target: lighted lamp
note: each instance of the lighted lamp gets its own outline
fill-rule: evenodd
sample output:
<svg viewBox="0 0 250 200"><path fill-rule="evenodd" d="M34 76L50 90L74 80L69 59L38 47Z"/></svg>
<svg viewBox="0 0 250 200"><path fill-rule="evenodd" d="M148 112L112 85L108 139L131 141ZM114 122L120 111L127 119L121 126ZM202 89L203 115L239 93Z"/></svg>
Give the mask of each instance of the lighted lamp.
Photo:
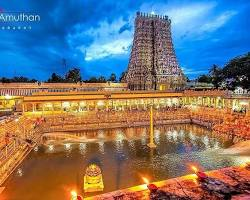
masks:
<svg viewBox="0 0 250 200"><path fill-rule="evenodd" d="M159 189L158 188L155 184L149 183L149 180L147 178L143 177L142 178L145 183L146 185L147 183L147 188L148 188L150 192L155 192Z"/></svg>
<svg viewBox="0 0 250 200"><path fill-rule="evenodd" d="M76 191L72 190L71 193L71 200L83 200L83 197L79 195L78 195Z"/></svg>
<svg viewBox="0 0 250 200"><path fill-rule="evenodd" d="M77 192L73 190L69 193L71 193L71 200L77 200Z"/></svg>
<svg viewBox="0 0 250 200"><path fill-rule="evenodd" d="M191 166L192 170L194 171L198 178L198 180L203 181L207 178L208 178L207 174L201 171L199 171L197 167L193 166Z"/></svg>
<svg viewBox="0 0 250 200"><path fill-rule="evenodd" d="M246 163L246 168L249 169L250 169L250 160L246 161L245 165Z"/></svg>

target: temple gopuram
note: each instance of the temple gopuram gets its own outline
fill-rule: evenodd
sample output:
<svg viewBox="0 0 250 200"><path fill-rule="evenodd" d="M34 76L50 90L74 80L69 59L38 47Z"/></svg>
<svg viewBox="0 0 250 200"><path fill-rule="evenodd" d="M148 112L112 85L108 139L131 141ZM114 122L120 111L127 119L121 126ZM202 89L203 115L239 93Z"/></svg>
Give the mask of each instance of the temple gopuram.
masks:
<svg viewBox="0 0 250 200"><path fill-rule="evenodd" d="M127 71L123 81L128 83L129 89L134 90L158 90L181 89L185 86L185 77L178 63L173 45L171 34L171 20L166 16L162 16L138 12L135 21L135 30L133 43L132 50Z"/></svg>

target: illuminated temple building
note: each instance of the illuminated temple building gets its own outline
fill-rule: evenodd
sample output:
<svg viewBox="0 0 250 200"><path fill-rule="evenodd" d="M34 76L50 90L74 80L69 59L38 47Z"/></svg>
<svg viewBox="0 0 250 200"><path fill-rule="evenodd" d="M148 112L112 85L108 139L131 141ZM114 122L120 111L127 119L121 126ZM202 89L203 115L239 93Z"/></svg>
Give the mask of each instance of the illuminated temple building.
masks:
<svg viewBox="0 0 250 200"><path fill-rule="evenodd" d="M25 83L7 83L0 85L0 110L14 110L25 113L47 114L67 112L81 112L91 110L123 110L127 109L131 110L136 109L146 109L152 104L157 108L176 106L198 106L219 108L233 110L249 110L249 97L245 95L234 94L233 92L218 90L196 91L190 90L174 92L156 91L129 91L126 84L114 83L100 83L84 85L76 84L54 83L37 85L39 84Z"/></svg>
<svg viewBox="0 0 250 200"><path fill-rule="evenodd" d="M148 14L137 12L135 23L135 30L133 44L128 69L124 78L124 82L127 82L129 89L134 90L157 90L180 89L184 87L185 83L185 78L183 73L177 61L172 41L171 30L171 22L168 16L163 16Z"/></svg>

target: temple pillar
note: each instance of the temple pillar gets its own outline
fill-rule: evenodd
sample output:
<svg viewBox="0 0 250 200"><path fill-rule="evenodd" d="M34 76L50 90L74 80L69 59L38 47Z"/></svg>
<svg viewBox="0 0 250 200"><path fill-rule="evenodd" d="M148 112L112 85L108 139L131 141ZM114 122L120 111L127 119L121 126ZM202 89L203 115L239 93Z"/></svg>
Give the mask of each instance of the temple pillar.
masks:
<svg viewBox="0 0 250 200"><path fill-rule="evenodd" d="M44 114L44 103L42 103L42 114Z"/></svg>
<svg viewBox="0 0 250 200"><path fill-rule="evenodd" d="M52 103L52 114L54 114L54 103Z"/></svg>
<svg viewBox="0 0 250 200"><path fill-rule="evenodd" d="M97 111L98 111L98 109L97 102L94 102L94 110Z"/></svg>
<svg viewBox="0 0 250 200"><path fill-rule="evenodd" d="M106 111L110 110L107 108L109 108L109 104L108 100L106 100L105 107Z"/></svg>
<svg viewBox="0 0 250 200"><path fill-rule="evenodd" d="M36 104L32 103L32 112L35 112L35 105Z"/></svg>
<svg viewBox="0 0 250 200"><path fill-rule="evenodd" d="M81 101L76 102L78 103L78 112L80 112L81 111L80 102Z"/></svg>
<svg viewBox="0 0 250 200"><path fill-rule="evenodd" d="M86 102L86 106L88 112L89 110L89 102Z"/></svg>
<svg viewBox="0 0 250 200"><path fill-rule="evenodd" d="M222 108L225 108L225 99L222 99Z"/></svg>

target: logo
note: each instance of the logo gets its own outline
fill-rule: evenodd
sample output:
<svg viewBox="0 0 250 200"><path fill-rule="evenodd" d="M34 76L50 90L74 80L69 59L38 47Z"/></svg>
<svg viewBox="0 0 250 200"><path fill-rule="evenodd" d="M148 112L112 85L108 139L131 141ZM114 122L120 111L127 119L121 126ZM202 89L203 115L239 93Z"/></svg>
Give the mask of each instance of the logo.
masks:
<svg viewBox="0 0 250 200"><path fill-rule="evenodd" d="M39 14L32 12L16 12L6 11L2 8L0 8L0 29L5 30L25 30L32 29L32 25L33 26L41 21L41 17Z"/></svg>

